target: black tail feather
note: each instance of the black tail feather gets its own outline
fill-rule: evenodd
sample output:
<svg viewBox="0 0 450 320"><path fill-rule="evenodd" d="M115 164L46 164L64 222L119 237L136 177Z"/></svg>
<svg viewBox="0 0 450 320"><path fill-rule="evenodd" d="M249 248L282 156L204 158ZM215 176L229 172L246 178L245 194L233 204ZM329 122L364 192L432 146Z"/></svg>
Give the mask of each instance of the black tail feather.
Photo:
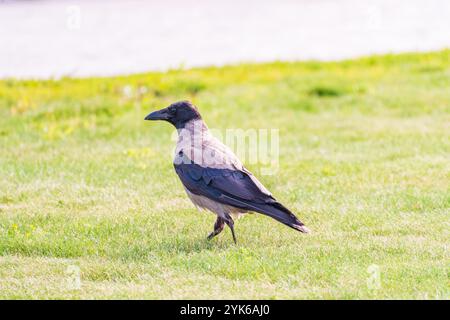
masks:
<svg viewBox="0 0 450 320"><path fill-rule="evenodd" d="M222 201L226 200L226 204L238 207L239 208L260 213L268 216L298 231L305 233L309 233L310 231L292 212L280 203L272 198L265 203L249 201L247 201L226 195L222 195Z"/></svg>
<svg viewBox="0 0 450 320"><path fill-rule="evenodd" d="M293 213L279 202L269 202L271 203L252 205L255 207L255 211L265 215L269 216L278 221L298 231L305 233L309 233L310 231Z"/></svg>

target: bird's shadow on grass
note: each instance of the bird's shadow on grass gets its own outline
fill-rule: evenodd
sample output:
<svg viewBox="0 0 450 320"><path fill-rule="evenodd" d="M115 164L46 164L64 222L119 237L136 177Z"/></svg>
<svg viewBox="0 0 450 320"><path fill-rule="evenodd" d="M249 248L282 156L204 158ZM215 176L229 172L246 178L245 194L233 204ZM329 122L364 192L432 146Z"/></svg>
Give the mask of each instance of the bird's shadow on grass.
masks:
<svg viewBox="0 0 450 320"><path fill-rule="evenodd" d="M142 245L138 246L130 247L120 253L119 259L123 261L130 261L137 262L135 261L148 262L154 259L158 260L162 257L188 256L190 255L214 253L231 250L239 247L239 245L235 245L232 240L230 242L218 239L208 240L205 238L186 239L178 238L171 238L155 243L150 244L143 246Z"/></svg>
<svg viewBox="0 0 450 320"><path fill-rule="evenodd" d="M203 238L187 239L173 239L167 240L163 242L158 243L157 248L158 251L163 251L169 253L186 253L184 254L198 253L206 251L213 251L230 249L239 247L239 244L235 244L232 240L227 242L227 239L213 239L209 240L202 237Z"/></svg>

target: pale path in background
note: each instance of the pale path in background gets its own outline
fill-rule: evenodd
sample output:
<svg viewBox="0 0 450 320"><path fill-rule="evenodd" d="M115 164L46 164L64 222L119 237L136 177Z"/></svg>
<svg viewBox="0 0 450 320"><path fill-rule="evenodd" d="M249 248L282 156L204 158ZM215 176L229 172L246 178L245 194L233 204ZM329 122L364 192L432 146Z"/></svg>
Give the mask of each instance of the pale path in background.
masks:
<svg viewBox="0 0 450 320"><path fill-rule="evenodd" d="M10 77L29 78L104 76L192 66L219 65L241 62L257 62L279 60L303 60L308 59L333 60L377 53L433 50L450 47L450 0L408 1L362 1L352 0L330 1L211 1L120 1L116 0L100 1L0 1L0 78Z"/></svg>

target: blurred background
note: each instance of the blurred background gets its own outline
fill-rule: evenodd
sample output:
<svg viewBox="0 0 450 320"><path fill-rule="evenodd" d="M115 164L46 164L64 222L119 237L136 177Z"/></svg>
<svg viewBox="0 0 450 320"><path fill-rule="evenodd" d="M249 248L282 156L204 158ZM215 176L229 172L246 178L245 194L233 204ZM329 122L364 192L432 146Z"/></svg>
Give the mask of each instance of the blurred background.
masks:
<svg viewBox="0 0 450 320"><path fill-rule="evenodd" d="M104 76L196 66L219 65L241 62L257 62L279 60L302 60L309 59L332 60L382 53L437 50L450 46L450 0L413 0L405 1L373 0L369 1L347 0L332 1L326 0L313 0L207 1L203 0L133 1L108 0L90 1L61 0L49 1L4 1L0 2L0 77L37 78L82 77L99 75Z"/></svg>

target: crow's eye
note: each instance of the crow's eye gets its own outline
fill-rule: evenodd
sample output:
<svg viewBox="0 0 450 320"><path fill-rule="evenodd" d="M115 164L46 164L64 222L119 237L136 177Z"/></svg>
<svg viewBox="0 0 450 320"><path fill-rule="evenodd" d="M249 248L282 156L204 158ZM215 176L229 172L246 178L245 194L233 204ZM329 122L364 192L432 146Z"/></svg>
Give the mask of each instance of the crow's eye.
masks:
<svg viewBox="0 0 450 320"><path fill-rule="evenodd" d="M171 114L172 112L172 114L176 112L176 108L174 107L169 107L168 109Z"/></svg>

